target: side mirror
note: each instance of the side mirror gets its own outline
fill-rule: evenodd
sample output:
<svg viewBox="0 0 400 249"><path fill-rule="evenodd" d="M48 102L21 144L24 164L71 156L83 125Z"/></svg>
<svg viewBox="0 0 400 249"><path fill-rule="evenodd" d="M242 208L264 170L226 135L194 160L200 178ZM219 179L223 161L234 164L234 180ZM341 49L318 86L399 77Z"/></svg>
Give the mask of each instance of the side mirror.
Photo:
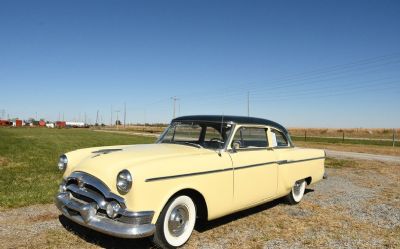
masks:
<svg viewBox="0 0 400 249"><path fill-rule="evenodd" d="M240 142L238 141L234 141L232 144L232 150L233 152L237 152L237 151L240 147Z"/></svg>

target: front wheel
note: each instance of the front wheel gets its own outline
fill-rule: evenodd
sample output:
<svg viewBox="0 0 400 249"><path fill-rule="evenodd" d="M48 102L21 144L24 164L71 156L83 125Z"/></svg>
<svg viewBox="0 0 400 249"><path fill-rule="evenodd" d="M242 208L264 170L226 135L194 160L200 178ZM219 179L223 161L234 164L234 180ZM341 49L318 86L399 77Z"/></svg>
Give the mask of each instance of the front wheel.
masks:
<svg viewBox="0 0 400 249"><path fill-rule="evenodd" d="M154 243L162 248L174 248L179 247L186 243L190 237L194 228L196 217L196 209L195 205L193 201L190 197L183 195L174 198L170 200L164 208L159 217L156 223L156 231L153 238Z"/></svg>
<svg viewBox="0 0 400 249"><path fill-rule="evenodd" d="M294 205L299 203L302 199L303 198L306 186L306 181L304 180L300 180L296 181L290 193L286 196L286 200L287 200L289 204Z"/></svg>

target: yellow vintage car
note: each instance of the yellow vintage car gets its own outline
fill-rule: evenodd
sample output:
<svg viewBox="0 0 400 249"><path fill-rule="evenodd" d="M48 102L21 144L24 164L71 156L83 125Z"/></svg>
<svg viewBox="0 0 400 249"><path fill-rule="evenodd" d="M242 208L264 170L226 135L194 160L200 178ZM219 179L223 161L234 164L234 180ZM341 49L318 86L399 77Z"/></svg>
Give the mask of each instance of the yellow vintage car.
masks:
<svg viewBox="0 0 400 249"><path fill-rule="evenodd" d="M325 155L324 150L298 148L294 146L286 129L278 123L264 119L250 117L197 115L175 118L154 144L110 146L82 149L66 153L59 158L58 168L65 172L54 202L65 217L84 226L106 234L122 238L152 237L154 243L163 248L176 248L186 243L191 235L197 220L211 220L285 196L290 205L301 201L307 185L313 184L323 179Z"/></svg>

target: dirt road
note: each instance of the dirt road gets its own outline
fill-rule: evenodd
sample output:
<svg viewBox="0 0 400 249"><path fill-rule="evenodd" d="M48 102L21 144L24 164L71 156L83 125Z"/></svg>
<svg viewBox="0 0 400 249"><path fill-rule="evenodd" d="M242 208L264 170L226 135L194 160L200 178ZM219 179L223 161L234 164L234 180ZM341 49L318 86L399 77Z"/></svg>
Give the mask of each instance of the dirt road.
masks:
<svg viewBox="0 0 400 249"><path fill-rule="evenodd" d="M386 162L400 163L400 157L398 156L381 155L364 153L352 152L339 151L329 150L325 150L326 153L328 157L337 158L357 159L366 160L373 160L377 161Z"/></svg>
<svg viewBox="0 0 400 249"><path fill-rule="evenodd" d="M329 178L313 186L309 186L303 201L299 205L293 206L286 205L282 200L277 200L255 208L198 226L191 239L184 248L311 248L319 247L342 248L400 248L400 189L398 184L400 180L400 168L398 164L369 161L362 161L358 162L341 160L337 163L330 161L335 168L327 168ZM134 240L117 239L97 233L71 223L63 217L59 217L59 211L51 204L46 205L38 205L4 211L0 213L0 242L2 248L146 248L153 247L148 239Z"/></svg>

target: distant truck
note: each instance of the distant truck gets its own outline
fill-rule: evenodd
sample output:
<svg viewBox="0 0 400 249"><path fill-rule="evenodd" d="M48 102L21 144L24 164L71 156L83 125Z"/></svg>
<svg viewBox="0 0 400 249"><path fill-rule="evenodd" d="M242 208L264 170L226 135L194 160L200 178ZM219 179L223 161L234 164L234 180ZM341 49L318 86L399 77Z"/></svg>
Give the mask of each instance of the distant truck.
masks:
<svg viewBox="0 0 400 249"><path fill-rule="evenodd" d="M67 121L66 124L67 127L80 128L85 128L86 126L87 125L83 122L71 122Z"/></svg>

